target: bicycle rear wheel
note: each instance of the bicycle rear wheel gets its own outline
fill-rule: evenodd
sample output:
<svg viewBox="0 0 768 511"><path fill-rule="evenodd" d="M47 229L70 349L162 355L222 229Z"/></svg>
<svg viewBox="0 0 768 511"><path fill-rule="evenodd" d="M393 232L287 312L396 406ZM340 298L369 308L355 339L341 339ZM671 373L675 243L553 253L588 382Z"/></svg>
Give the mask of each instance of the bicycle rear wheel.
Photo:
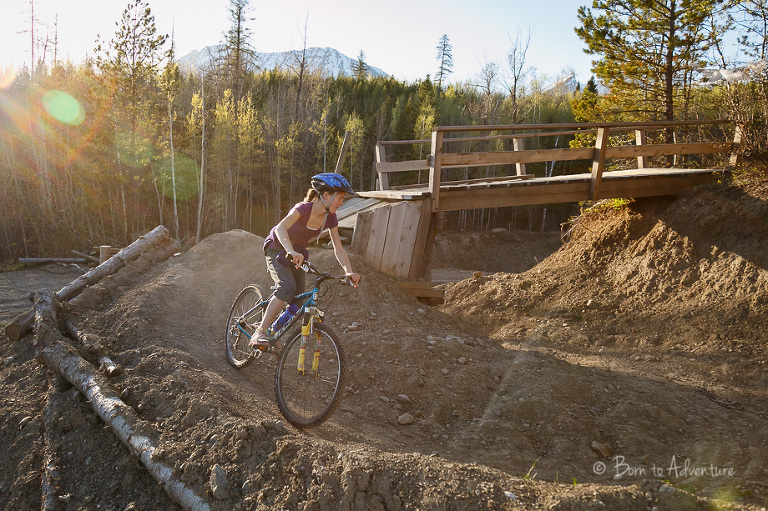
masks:
<svg viewBox="0 0 768 511"><path fill-rule="evenodd" d="M298 369L300 356L301 334L296 335L283 347L278 362L275 383L276 400L281 412L288 422L301 429L309 428L322 424L331 416L339 404L345 378L344 352L333 331L325 325L315 325L315 332L317 339L308 339L305 352L303 373ZM314 364L316 350L318 350L317 365Z"/></svg>
<svg viewBox="0 0 768 511"><path fill-rule="evenodd" d="M249 348L250 336L262 319L266 304L260 307L255 307L263 302L262 293L254 284L243 289L234 301L228 317L225 344L225 349L228 362L235 367L239 368L248 365L253 359L253 350ZM246 331L248 335L242 332L241 327Z"/></svg>

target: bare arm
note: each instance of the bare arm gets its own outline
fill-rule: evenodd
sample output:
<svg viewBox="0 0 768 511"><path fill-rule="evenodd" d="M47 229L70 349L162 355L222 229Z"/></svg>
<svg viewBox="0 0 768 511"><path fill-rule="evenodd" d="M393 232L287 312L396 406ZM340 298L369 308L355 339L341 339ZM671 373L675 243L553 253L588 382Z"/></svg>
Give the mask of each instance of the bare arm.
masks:
<svg viewBox="0 0 768 511"><path fill-rule="evenodd" d="M288 229L296 223L301 216L295 208L290 210L288 214L278 223L275 230L277 239L286 251L287 254L293 258L293 262L298 266L302 264L304 259L302 254L295 251L288 234Z"/></svg>
<svg viewBox="0 0 768 511"><path fill-rule="evenodd" d="M338 231L338 227L334 227L329 230L334 251L336 258L344 270L346 275L350 276L352 283L355 287L359 284L360 276L359 274L353 272L351 264L347 253L342 244Z"/></svg>

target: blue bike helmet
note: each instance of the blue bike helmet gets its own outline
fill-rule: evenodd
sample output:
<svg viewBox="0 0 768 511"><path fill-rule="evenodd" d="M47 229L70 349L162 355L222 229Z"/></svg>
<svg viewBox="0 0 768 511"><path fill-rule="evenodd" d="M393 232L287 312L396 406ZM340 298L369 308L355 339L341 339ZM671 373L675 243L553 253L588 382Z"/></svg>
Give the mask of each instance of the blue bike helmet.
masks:
<svg viewBox="0 0 768 511"><path fill-rule="evenodd" d="M354 194L354 191L345 177L337 173L322 173L316 175L311 178L311 187L320 193L327 192L344 192L350 194Z"/></svg>

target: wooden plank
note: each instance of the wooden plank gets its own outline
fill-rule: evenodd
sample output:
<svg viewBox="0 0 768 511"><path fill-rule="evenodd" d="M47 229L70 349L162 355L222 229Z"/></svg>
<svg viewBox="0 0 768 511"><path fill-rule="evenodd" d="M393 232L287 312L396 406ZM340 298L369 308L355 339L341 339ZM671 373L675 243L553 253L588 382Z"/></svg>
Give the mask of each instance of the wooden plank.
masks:
<svg viewBox="0 0 768 511"><path fill-rule="evenodd" d="M369 239L364 257L375 269L380 270L381 266L383 253L386 240L386 235L389 223L390 207L383 207L372 211L373 219L371 225Z"/></svg>
<svg viewBox="0 0 768 511"><path fill-rule="evenodd" d="M388 162L376 163L376 171L379 173L404 172L423 170L429 170L430 168L426 159L421 160L410 160L399 162Z"/></svg>
<svg viewBox="0 0 768 511"><path fill-rule="evenodd" d="M369 207L357 213L348 216L343 219L339 220L339 229L355 229L357 223L358 215L366 211L370 211L380 207L383 207L387 205L387 203L383 201L375 200L373 204Z"/></svg>
<svg viewBox="0 0 768 511"><path fill-rule="evenodd" d="M407 290L413 295L417 297L428 298L444 298L444 290L433 288L430 282L416 281L414 282L397 282L400 286Z"/></svg>
<svg viewBox="0 0 768 511"><path fill-rule="evenodd" d="M676 144L652 144L640 146L628 146L610 147L606 149L606 158L628 158L646 156L661 156L691 154L705 154L728 153L731 149L731 143L678 143Z"/></svg>
<svg viewBox="0 0 768 511"><path fill-rule="evenodd" d="M590 191L591 185L590 174L579 174L574 175L513 182L503 188L470 188L466 190L441 189L442 200L441 211L541 204L549 204L590 200ZM603 173L602 186L609 187L601 192L601 198L605 198L604 193L610 193L609 197L624 197L674 194L685 188L715 179L716 171L709 169L644 169L607 172ZM648 187L648 191L643 191L643 187Z"/></svg>
<svg viewBox="0 0 768 511"><path fill-rule="evenodd" d="M403 223L403 227L400 238L400 246L394 270L394 275L399 278L408 278L414 257L421 257L422 254L414 254L414 248L421 218L423 204L418 202L403 203L404 216Z"/></svg>
<svg viewBox="0 0 768 511"><path fill-rule="evenodd" d="M433 207L430 199L426 199L420 204L421 210L419 221L418 229L414 243L412 255L411 259L412 263L408 275L409 279L415 280L420 279L431 279L431 260L436 228L436 213L433 213Z"/></svg>
<svg viewBox="0 0 768 511"><path fill-rule="evenodd" d="M730 124L733 121L726 119L711 120L671 121L659 121L631 122L623 123L619 122L599 123L560 123L538 124L492 125L441 126L434 129L442 133L456 132L493 131L519 131L549 129L557 129L557 130L568 129L610 128L614 131L629 130L633 130L637 128L658 129L663 129L669 127L700 125Z"/></svg>
<svg viewBox="0 0 768 511"><path fill-rule="evenodd" d="M492 165L501 165L523 163L531 163L551 161L566 161L591 159L594 153L594 148L562 148L558 149L549 149L514 151L504 151L469 153L443 153L441 162L443 168L470 167Z"/></svg>
<svg viewBox="0 0 768 511"><path fill-rule="evenodd" d="M605 166L606 152L609 141L609 128L599 128L597 135L592 167L592 171L590 193L590 200L596 200L599 198L602 175Z"/></svg>
<svg viewBox="0 0 768 511"><path fill-rule="evenodd" d="M390 141L379 141L378 144L381 145L398 145L421 144L430 144L432 139L424 139L422 140L412 140Z"/></svg>
<svg viewBox="0 0 768 511"><path fill-rule="evenodd" d="M636 146L642 146L646 145L646 131L641 129L636 129L635 134ZM643 155L637 157L638 169L643 169L647 167L648 163L647 156Z"/></svg>
<svg viewBox="0 0 768 511"><path fill-rule="evenodd" d="M685 189L710 182L716 179L716 173L702 173L690 173L675 175L641 176L634 176L621 179L604 179L601 194L601 198L640 197L670 195L674 195Z"/></svg>
<svg viewBox="0 0 768 511"><path fill-rule="evenodd" d="M364 257L367 251L371 231L371 227L373 220L373 211L366 211L357 214L357 219L353 234L352 243L350 248L355 253Z"/></svg>
<svg viewBox="0 0 768 511"><path fill-rule="evenodd" d="M387 229L385 233L385 241L382 252L382 256L380 268L382 272L395 277L401 277L395 271L401 247L401 236L403 231L406 212L406 203L402 202L389 206L390 211Z"/></svg>
<svg viewBox="0 0 768 511"><path fill-rule="evenodd" d="M443 147L443 133L440 131L433 131L432 135L432 139L430 165L429 190L432 198L432 204L433 212L438 210L439 202L439 195L442 169Z"/></svg>
<svg viewBox="0 0 768 511"><path fill-rule="evenodd" d="M373 206L382 201L378 199L357 197L347 200L337 211L337 219L341 220Z"/></svg>
<svg viewBox="0 0 768 511"><path fill-rule="evenodd" d="M385 200L401 201L404 200L416 200L423 199L430 196L428 189L417 189L419 190L410 189L408 190L397 190L375 191L365 191L357 192L358 196L369 198L375 198Z"/></svg>
<svg viewBox="0 0 768 511"><path fill-rule="evenodd" d="M378 190L389 190L389 176L384 171L379 169L378 166L382 164L386 164L387 160L386 151L386 147L377 143L375 150L376 158L376 169L378 173L379 183Z"/></svg>
<svg viewBox="0 0 768 511"><path fill-rule="evenodd" d="M513 148L515 152L520 152L524 150L524 140L518 136L513 139ZM526 167L525 163L519 162L515 164L516 166L516 172L518 176L522 176L526 174Z"/></svg>
<svg viewBox="0 0 768 511"><path fill-rule="evenodd" d="M565 181L553 182L537 181L535 186L511 186L507 188L500 188L447 191L441 192L446 203L440 205L440 211L453 211L457 210L541 204L549 204L589 200L590 181L582 179L574 182ZM524 181L520 184L530 182Z"/></svg>
<svg viewBox="0 0 768 511"><path fill-rule="evenodd" d="M539 130L546 129L548 125L537 125L539 131L535 133L517 133L506 135L494 135L471 137L443 138L445 143L458 142L484 141L517 139L518 138L531 138L557 136L564 136L596 132L596 129L584 129L561 131L548 132Z"/></svg>
<svg viewBox="0 0 768 511"><path fill-rule="evenodd" d="M502 176L490 178L481 178L465 180L443 182L440 190L461 185L467 185L487 183L506 182L518 181L525 179L535 179L536 175L531 174L522 175Z"/></svg>

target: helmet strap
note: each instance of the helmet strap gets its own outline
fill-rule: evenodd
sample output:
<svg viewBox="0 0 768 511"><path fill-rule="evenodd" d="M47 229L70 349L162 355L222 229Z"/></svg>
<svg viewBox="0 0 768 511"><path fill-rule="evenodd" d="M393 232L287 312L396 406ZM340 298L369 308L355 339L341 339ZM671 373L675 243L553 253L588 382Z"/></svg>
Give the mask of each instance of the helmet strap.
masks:
<svg viewBox="0 0 768 511"><path fill-rule="evenodd" d="M320 236L325 228L326 223L328 216L330 212L329 208L330 204L334 201L336 196L339 192L334 192L330 200L326 202L324 198L322 193L319 193L318 197L323 205L325 206L326 210L319 234L316 238L316 245L319 245L319 240Z"/></svg>

